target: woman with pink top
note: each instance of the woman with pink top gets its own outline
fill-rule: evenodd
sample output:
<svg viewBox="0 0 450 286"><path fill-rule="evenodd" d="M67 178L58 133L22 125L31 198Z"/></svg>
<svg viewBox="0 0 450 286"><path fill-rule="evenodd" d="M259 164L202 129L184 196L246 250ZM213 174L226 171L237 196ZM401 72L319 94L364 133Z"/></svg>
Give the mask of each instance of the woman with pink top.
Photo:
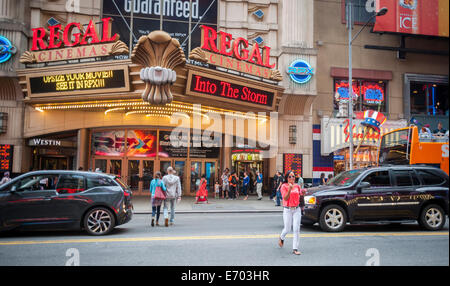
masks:
<svg viewBox="0 0 450 286"><path fill-rule="evenodd" d="M293 226L294 241L293 239L293 254L298 255L302 254L298 251L299 243L299 236L300 230L301 216L302 212L300 203L301 197L305 195L305 190L302 190L299 185L295 184L295 175L293 171L288 171L285 177L285 180L280 189L283 201L283 214L284 228L280 236L278 244L281 247L283 247L284 241L287 234Z"/></svg>

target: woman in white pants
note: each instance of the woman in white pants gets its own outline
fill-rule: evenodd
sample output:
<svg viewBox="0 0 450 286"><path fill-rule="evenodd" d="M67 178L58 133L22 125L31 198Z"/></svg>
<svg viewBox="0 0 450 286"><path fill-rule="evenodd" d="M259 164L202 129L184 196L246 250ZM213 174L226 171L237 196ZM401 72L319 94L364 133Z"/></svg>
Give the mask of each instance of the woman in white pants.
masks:
<svg viewBox="0 0 450 286"><path fill-rule="evenodd" d="M281 247L283 247L285 238L289 231L293 228L294 239L293 240L293 254L298 255L302 254L298 251L299 245L299 240L301 217L300 196L304 194L302 190L299 185L295 184L295 175L293 171L288 171L285 177L285 181L282 185L280 190L282 195L283 201L283 214L284 228L280 236L278 244Z"/></svg>

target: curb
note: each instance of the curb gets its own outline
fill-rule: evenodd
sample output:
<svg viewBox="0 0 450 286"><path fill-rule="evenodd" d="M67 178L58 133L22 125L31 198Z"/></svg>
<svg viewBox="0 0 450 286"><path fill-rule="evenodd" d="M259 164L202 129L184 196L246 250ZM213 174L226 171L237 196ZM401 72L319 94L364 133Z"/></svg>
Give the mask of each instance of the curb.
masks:
<svg viewBox="0 0 450 286"><path fill-rule="evenodd" d="M207 213L280 213L283 211L281 210L194 210L190 211L175 211L175 214L188 214ZM133 211L133 214L152 214L152 211Z"/></svg>

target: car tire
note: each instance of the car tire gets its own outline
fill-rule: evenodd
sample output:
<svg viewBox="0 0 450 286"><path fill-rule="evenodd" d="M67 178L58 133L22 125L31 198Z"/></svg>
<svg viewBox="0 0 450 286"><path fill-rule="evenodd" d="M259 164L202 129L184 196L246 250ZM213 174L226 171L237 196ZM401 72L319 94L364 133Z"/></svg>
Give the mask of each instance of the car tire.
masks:
<svg viewBox="0 0 450 286"><path fill-rule="evenodd" d="M115 226L115 218L111 211L106 208L102 207L97 207L92 209L87 212L84 218L84 228L88 234L97 236L109 234Z"/></svg>
<svg viewBox="0 0 450 286"><path fill-rule="evenodd" d="M431 205L428 205L423 209L421 213L418 221L420 226L424 228L425 229L433 231L439 230L443 228L446 222L446 216L442 208L438 205L434 204L429 204Z"/></svg>
<svg viewBox="0 0 450 286"><path fill-rule="evenodd" d="M346 225L347 221L347 217L346 213L344 209L338 205L329 205L323 208L320 214L319 224L322 230L328 232L338 232L343 231Z"/></svg>

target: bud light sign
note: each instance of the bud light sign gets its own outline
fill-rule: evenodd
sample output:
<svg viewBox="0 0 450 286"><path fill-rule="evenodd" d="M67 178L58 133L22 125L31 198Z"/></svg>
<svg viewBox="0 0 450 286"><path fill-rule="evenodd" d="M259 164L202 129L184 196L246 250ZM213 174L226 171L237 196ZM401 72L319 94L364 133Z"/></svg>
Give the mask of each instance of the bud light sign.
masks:
<svg viewBox="0 0 450 286"><path fill-rule="evenodd" d="M299 84L302 84L308 82L311 78L314 73L314 71L312 67L306 61L302 60L296 60L289 66L287 72L290 76L291 79L295 82Z"/></svg>

